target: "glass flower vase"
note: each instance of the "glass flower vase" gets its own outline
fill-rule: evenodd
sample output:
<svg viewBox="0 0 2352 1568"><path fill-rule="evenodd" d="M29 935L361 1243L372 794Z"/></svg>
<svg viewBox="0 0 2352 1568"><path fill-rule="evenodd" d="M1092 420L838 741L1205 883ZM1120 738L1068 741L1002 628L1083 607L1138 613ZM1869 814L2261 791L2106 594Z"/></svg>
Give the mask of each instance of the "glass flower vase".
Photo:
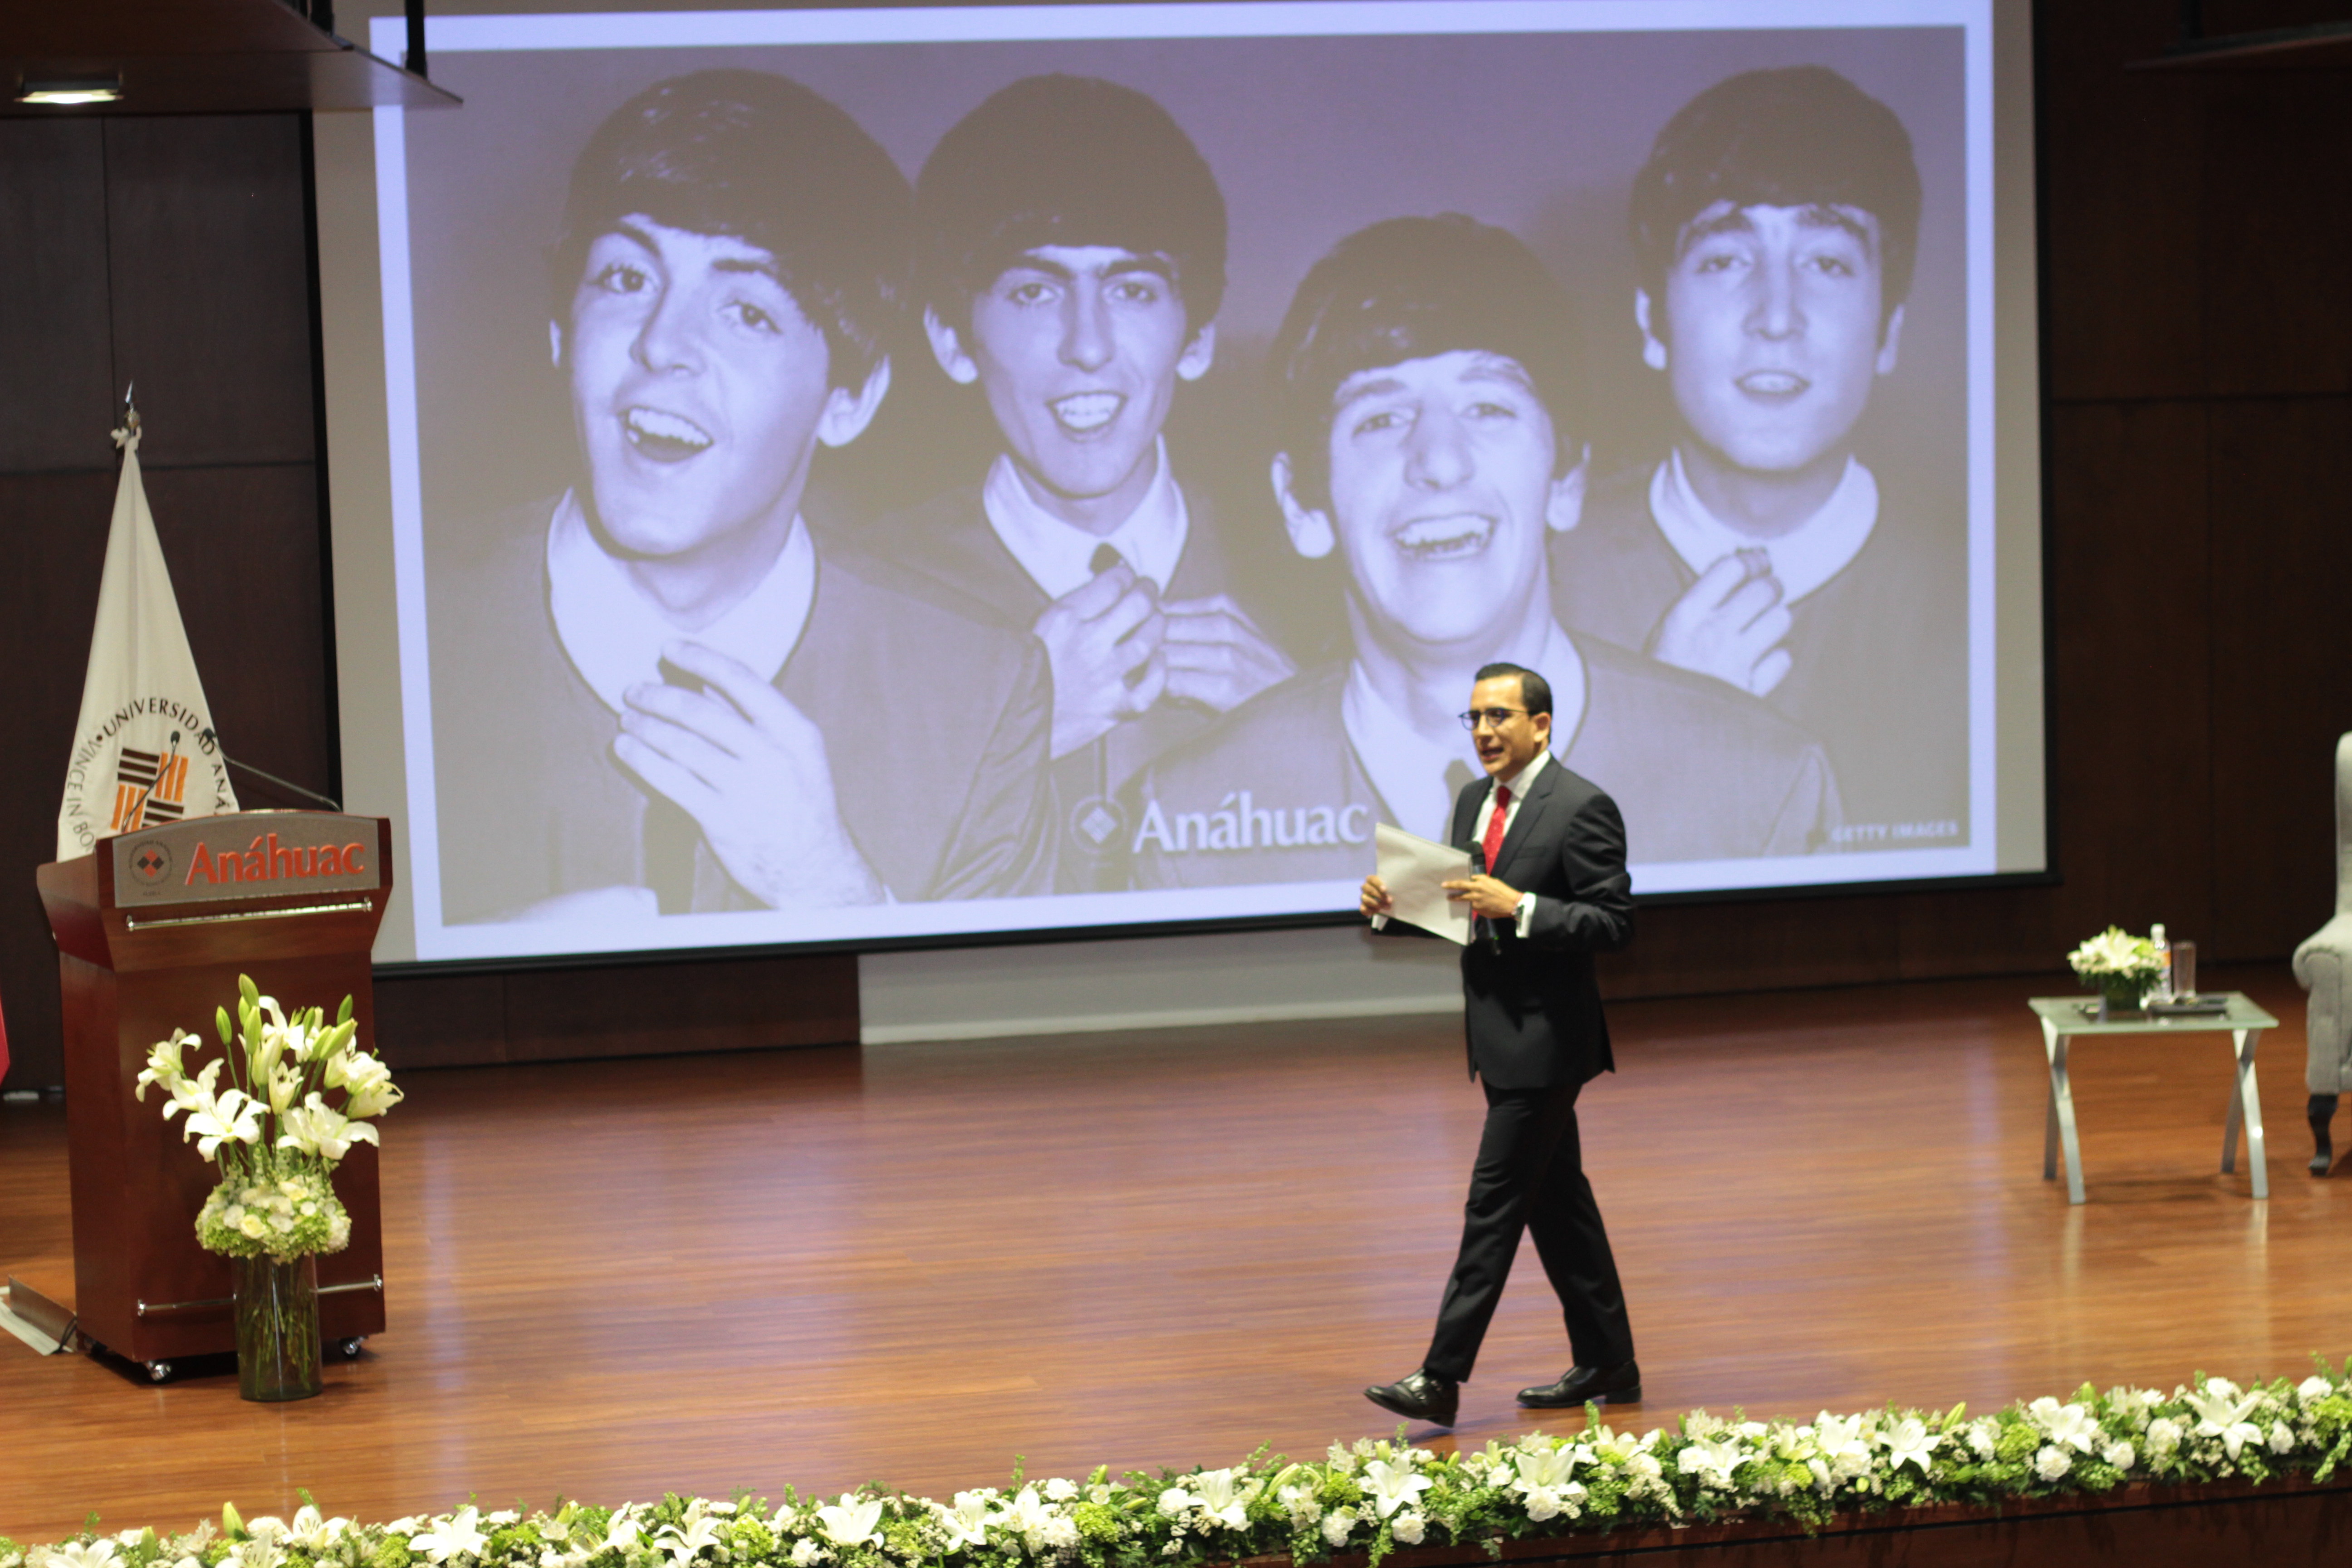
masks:
<svg viewBox="0 0 2352 1568"><path fill-rule="evenodd" d="M307 1255L283 1261L266 1256L233 1258L239 1394L244 1399L259 1402L282 1402L315 1396L322 1393L321 1344L314 1256Z"/></svg>

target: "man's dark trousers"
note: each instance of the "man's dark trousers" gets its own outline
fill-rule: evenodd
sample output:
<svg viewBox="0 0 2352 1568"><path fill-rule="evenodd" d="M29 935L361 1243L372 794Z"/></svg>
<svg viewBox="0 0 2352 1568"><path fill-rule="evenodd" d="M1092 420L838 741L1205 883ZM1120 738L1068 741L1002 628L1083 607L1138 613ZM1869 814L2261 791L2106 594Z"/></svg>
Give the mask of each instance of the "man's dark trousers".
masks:
<svg viewBox="0 0 2352 1568"><path fill-rule="evenodd" d="M1565 1084L1528 1089L1485 1088L1488 1109L1465 1206L1462 1242L1423 1366L1429 1373L1456 1381L1467 1380L1514 1260L1523 1230L1532 1230L1539 1258L1562 1307L1575 1363L1612 1368L1634 1359L1623 1296L1602 1220L1581 1164L1575 1106L1580 1085Z"/></svg>

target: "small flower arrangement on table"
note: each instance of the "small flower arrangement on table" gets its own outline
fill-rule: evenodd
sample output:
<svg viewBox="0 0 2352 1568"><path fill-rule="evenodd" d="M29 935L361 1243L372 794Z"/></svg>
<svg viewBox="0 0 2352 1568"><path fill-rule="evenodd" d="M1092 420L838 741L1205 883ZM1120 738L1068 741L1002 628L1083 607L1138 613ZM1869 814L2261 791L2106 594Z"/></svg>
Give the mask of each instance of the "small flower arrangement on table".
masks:
<svg viewBox="0 0 2352 1568"><path fill-rule="evenodd" d="M283 1360L297 1389L319 1390L314 1257L344 1249L350 1241L351 1217L333 1189L332 1172L356 1143L379 1142L373 1121L404 1098L381 1059L357 1047L352 997L346 996L332 1026L317 1006L289 1014L242 974L236 1026L224 1006L215 1012L223 1053L191 1075L188 1062L205 1041L184 1029L154 1045L133 1089L140 1100L151 1083L171 1097L162 1111L167 1121L184 1113L184 1133L222 1173L194 1222L196 1239L204 1249L239 1260L237 1299L240 1379L249 1398L301 1397L303 1393L254 1393L268 1381L258 1372L247 1377L248 1337L255 1337L256 1360ZM268 1306L287 1321L247 1321Z"/></svg>
<svg viewBox="0 0 2352 1568"><path fill-rule="evenodd" d="M2068 955L2068 963L2083 984L2100 992L2106 1009L2133 1009L2141 1006L2143 997L2155 986L2162 973L2162 963L2153 938L2132 935L2113 925L2105 931L2084 942Z"/></svg>

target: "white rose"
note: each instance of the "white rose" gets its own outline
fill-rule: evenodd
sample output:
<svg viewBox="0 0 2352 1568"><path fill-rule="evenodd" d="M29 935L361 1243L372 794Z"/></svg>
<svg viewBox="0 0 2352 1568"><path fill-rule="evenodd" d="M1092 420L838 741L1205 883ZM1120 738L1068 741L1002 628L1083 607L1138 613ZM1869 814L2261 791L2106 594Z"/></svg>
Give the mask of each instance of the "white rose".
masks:
<svg viewBox="0 0 2352 1568"><path fill-rule="evenodd" d="M1074 1521L1066 1515L1056 1514L1045 1521L1042 1533L1045 1545L1059 1550L1070 1550L1077 1546L1079 1538L1077 1528Z"/></svg>
<svg viewBox="0 0 2352 1568"><path fill-rule="evenodd" d="M243 1217L237 1227L247 1237L258 1239L267 1235L268 1226L259 1215L248 1212Z"/></svg>
<svg viewBox="0 0 2352 1568"><path fill-rule="evenodd" d="M2106 1447L2102 1454L2103 1461L2120 1471L2130 1471L2137 1458L2133 1446L2129 1442L2118 1441Z"/></svg>
<svg viewBox="0 0 2352 1568"><path fill-rule="evenodd" d="M1529 1489L1524 1499L1529 1520L1536 1521L1547 1521L1559 1514L1562 1500L1554 1489L1543 1487Z"/></svg>
<svg viewBox="0 0 2352 1568"><path fill-rule="evenodd" d="M2278 1422L2273 1424L2269 1436L2268 1445L2273 1453L2283 1455L2288 1453L2295 1447L2295 1436L2284 1422Z"/></svg>
<svg viewBox="0 0 2352 1568"><path fill-rule="evenodd" d="M2178 1448L2182 1436L2181 1426L2172 1417L2159 1417L2151 1422L2147 1436L2150 1451L2160 1457L2168 1456Z"/></svg>
<svg viewBox="0 0 2352 1568"><path fill-rule="evenodd" d="M1057 1478L1047 1480L1044 1489L1045 1497L1051 1501L1065 1502L1075 1499L1078 1494L1078 1489L1075 1483L1066 1479Z"/></svg>
<svg viewBox="0 0 2352 1568"><path fill-rule="evenodd" d="M1406 1511L1397 1514L1391 1523L1391 1534L1395 1540L1408 1545L1417 1545L1423 1540L1426 1521L1423 1516L1416 1512Z"/></svg>
<svg viewBox="0 0 2352 1568"><path fill-rule="evenodd" d="M2302 1400L2308 1402L2326 1397L2335 1392L2335 1386L2330 1380L2323 1376L2315 1374L2307 1378L2296 1386L2295 1392Z"/></svg>
<svg viewBox="0 0 2352 1568"><path fill-rule="evenodd" d="M2063 1449L2055 1446L2044 1446L2035 1457L2034 1468L2036 1475L2045 1482L2054 1482L2067 1474L2071 1470L2072 1459Z"/></svg>
<svg viewBox="0 0 2352 1568"><path fill-rule="evenodd" d="M790 1561L799 1568L810 1568L824 1553L823 1550L814 1539L804 1537L795 1542L790 1554Z"/></svg>
<svg viewBox="0 0 2352 1568"><path fill-rule="evenodd" d="M1997 1435L1990 1423L1980 1421L1970 1425L1966 1431L1967 1439L1971 1448L1980 1459L1990 1460L1995 1456L1997 1449Z"/></svg>
<svg viewBox="0 0 2352 1568"><path fill-rule="evenodd" d="M1357 1514L1353 1509L1342 1507L1330 1511L1322 1521L1322 1533L1327 1542L1334 1548L1346 1543L1357 1521Z"/></svg>

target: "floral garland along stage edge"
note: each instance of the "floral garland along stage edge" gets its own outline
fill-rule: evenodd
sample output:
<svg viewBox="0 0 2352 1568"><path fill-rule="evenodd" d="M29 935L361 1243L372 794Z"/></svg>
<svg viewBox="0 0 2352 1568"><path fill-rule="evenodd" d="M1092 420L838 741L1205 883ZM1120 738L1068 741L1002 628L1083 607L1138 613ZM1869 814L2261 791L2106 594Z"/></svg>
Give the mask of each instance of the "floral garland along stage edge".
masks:
<svg viewBox="0 0 2352 1568"><path fill-rule="evenodd" d="M2036 1400L1986 1416L1889 1410L1804 1422L1727 1420L1697 1412L1640 1436L1611 1430L1589 1405L1590 1429L1444 1456L1392 1440L1335 1444L1322 1460L1295 1465L1260 1454L1234 1468L1027 1482L959 1493L947 1504L868 1487L831 1500L684 1498L608 1508L562 1502L551 1512L478 1510L368 1525L322 1515L308 1498L292 1520L241 1519L233 1506L184 1535L86 1531L62 1544L21 1547L0 1537L0 1568L685 1568L698 1564L805 1568L1012 1568L1031 1563L1133 1568L1286 1554L1301 1564L1361 1550L1374 1564L1397 1547L1478 1545L1655 1525L1785 1520L1816 1529L1840 1515L1939 1503L1993 1505L2021 1499L2097 1495L2125 1485L2330 1480L2352 1447L2352 1361L2290 1385L2284 1379L2247 1388L2201 1374L2169 1395L2131 1387Z"/></svg>

